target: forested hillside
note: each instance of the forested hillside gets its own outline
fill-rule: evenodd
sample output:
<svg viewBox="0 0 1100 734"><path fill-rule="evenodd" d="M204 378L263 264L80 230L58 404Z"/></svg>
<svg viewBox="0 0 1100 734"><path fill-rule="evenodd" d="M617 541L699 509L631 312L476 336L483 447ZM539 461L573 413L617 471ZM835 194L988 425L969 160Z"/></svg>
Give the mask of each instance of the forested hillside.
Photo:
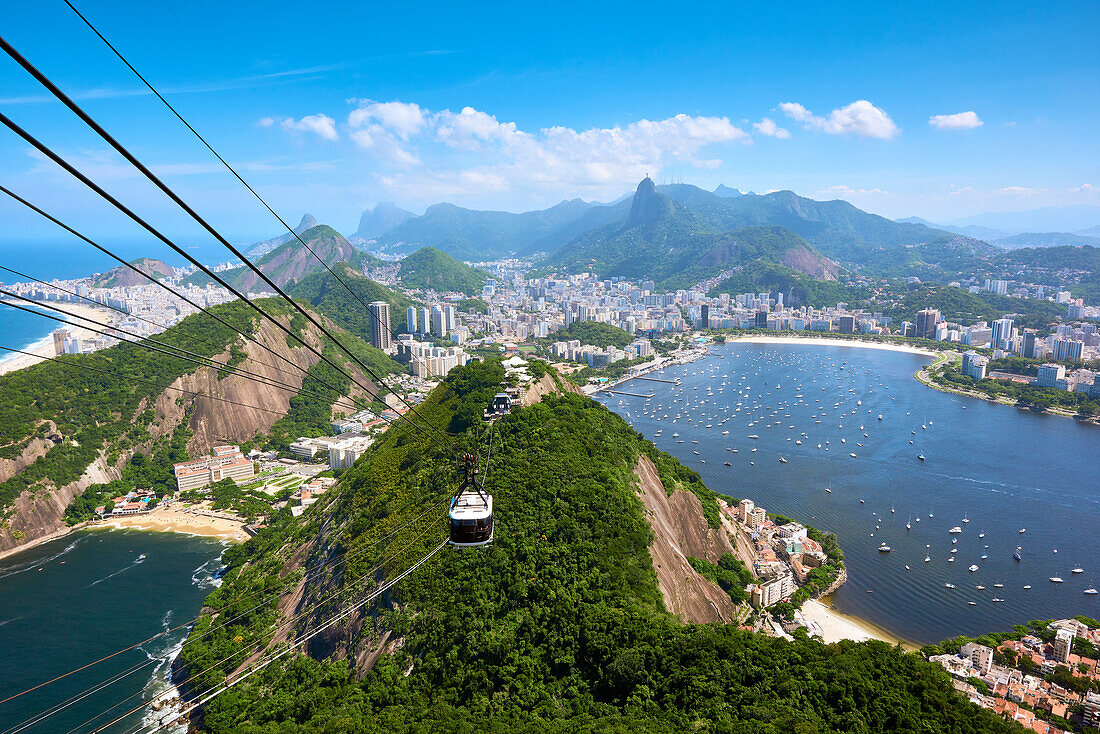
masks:
<svg viewBox="0 0 1100 734"><path fill-rule="evenodd" d="M369 304L375 301L385 301L391 305L391 327L396 332L405 330L404 312L407 307L418 304L407 297L368 278L344 262L330 266L340 280L327 272L313 273L288 288L289 295L296 299L306 301L334 322L365 340L370 341L373 318L363 304Z"/></svg>
<svg viewBox="0 0 1100 734"><path fill-rule="evenodd" d="M152 488L159 494L174 488L170 464L207 452L214 443L255 440L281 449L300 435L326 433L336 395L325 383L347 393L351 381L238 301L216 306L211 311L261 342L247 341L206 314L194 314L154 338L161 345L178 346L204 358L253 373L246 376L126 343L89 354L70 355L0 376L0 547L3 551L61 528L65 517L71 522L88 519L102 493L121 489ZM346 370L373 393L379 392L368 376L358 371L333 343L284 303L271 298L257 303ZM379 351L344 331L340 339L378 375L404 369ZM365 404L372 398L359 387L354 395ZM287 390L255 380L256 376L282 383ZM296 394L297 388L313 395Z"/></svg>
<svg viewBox="0 0 1100 734"><path fill-rule="evenodd" d="M650 455L667 490L699 478L653 447L616 415L588 398L570 395L551 397L497 421L497 448L484 474L496 506L496 541L485 549L461 551L445 548L383 599L309 641L308 656L285 655L209 703L198 728L211 732L417 731L788 732L1003 732L1019 730L957 696L941 668L883 643L825 645L804 639L791 642L744 632L731 625L686 625L665 610L648 548L653 535L637 493L637 458ZM392 578L443 539L440 504L454 488L453 452L488 440L479 415L505 373L496 362L455 369L421 408L425 421L460 434L457 448L442 447L433 434L394 428L299 520L282 513L256 539L228 551L225 583L206 600L210 615L196 625L181 657L189 695L199 696L273 640L277 649L323 624L385 578Z"/></svg>
<svg viewBox="0 0 1100 734"><path fill-rule="evenodd" d="M401 285L410 290L431 289L440 292L461 292L470 297L480 292L488 277L486 273L470 266L433 247L424 247L400 261L399 278Z"/></svg>

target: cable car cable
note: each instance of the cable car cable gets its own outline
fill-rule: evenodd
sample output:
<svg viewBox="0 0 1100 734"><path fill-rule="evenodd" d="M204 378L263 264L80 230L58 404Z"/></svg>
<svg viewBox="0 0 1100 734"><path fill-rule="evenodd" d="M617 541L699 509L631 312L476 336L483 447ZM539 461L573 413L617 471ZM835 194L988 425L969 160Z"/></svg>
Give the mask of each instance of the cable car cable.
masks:
<svg viewBox="0 0 1100 734"><path fill-rule="evenodd" d="M210 310L199 305L182 294L174 290L164 283L153 278L100 245L0 184L0 191L19 202L70 233L111 257L126 267L164 289L185 302L263 349L302 373L308 374L308 370L296 362L276 352L255 337L233 325ZM314 378L330 389L339 392L334 386L319 378ZM261 364L277 369L272 365Z"/></svg>
<svg viewBox="0 0 1100 734"><path fill-rule="evenodd" d="M277 327L351 380L370 395L378 397L378 385L368 388L354 378L344 369L307 343L292 330L269 314L195 259L188 253L166 237L162 233L91 180L51 149L0 111L0 122L10 129L103 198L174 250L267 319ZM283 298L314 324L316 323L301 306L288 297L276 286ZM347 353L347 349L331 336L323 326L319 328ZM428 423L428 428L449 441L449 437ZM410 418L410 422L420 430L426 430ZM10 48L0 36L0 47ZM368 366L365 371L377 379ZM389 389L383 380L378 381ZM362 362L353 356L353 361ZM10 53L18 53L11 49ZM419 417L419 413L412 412Z"/></svg>
<svg viewBox="0 0 1100 734"><path fill-rule="evenodd" d="M0 46L6 53L135 167L150 181L248 267L261 279L342 350L367 374L377 381L385 385L362 360L349 350L322 324L292 299L277 285L139 160L2 37L0 35ZM194 259L181 248L164 238L165 243L199 267L206 274L248 303L247 299L214 273ZM34 145L40 147L7 117L0 113L0 118L11 128ZM429 423L427 427L436 432L446 443L453 444L448 436ZM411 411L423 420L409 402L395 392ZM41 151L57 161L61 158L47 149ZM294 335L290 329L272 319L289 334ZM112 198L108 200L118 208L123 206ZM135 217L128 208L124 210L131 218Z"/></svg>
<svg viewBox="0 0 1100 734"><path fill-rule="evenodd" d="M68 0L63 0L66 4L117 57L212 154L293 237L356 299L380 327L384 326L363 300L347 284L304 240L267 202L212 146L182 115L127 59L100 31L97 27ZM397 340L397 333L386 325L386 330Z"/></svg>

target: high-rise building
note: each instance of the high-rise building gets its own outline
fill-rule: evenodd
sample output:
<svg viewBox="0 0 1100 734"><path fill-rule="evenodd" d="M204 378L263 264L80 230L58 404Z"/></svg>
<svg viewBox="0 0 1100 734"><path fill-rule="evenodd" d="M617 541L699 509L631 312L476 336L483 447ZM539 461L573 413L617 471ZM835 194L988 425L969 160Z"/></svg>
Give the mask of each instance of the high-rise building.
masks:
<svg viewBox="0 0 1100 734"><path fill-rule="evenodd" d="M66 341L70 338L71 334L68 330L63 328L55 330L52 334L55 353L56 357L66 353Z"/></svg>
<svg viewBox="0 0 1100 734"><path fill-rule="evenodd" d="M935 335L936 325L941 319L941 314L937 309L927 308L920 311L916 314L915 331L915 336L922 338L932 339Z"/></svg>
<svg viewBox="0 0 1100 734"><path fill-rule="evenodd" d="M1036 359L1036 332L1029 330L1024 332L1021 353L1024 358L1031 359Z"/></svg>
<svg viewBox="0 0 1100 734"><path fill-rule="evenodd" d="M1004 350L1009 348L1009 342L1012 337L1013 320L1009 318L1003 318L993 321L992 326L991 346L995 349L1000 349Z"/></svg>
<svg viewBox="0 0 1100 734"><path fill-rule="evenodd" d="M415 307L409 306L406 310L406 330L410 333L416 333L417 329L417 311Z"/></svg>
<svg viewBox="0 0 1100 734"><path fill-rule="evenodd" d="M700 328L705 329L709 328L710 306L707 304L703 304L701 307L701 315L699 324Z"/></svg>
<svg viewBox="0 0 1100 734"><path fill-rule="evenodd" d="M390 348L391 329L390 324L390 306L388 302L382 301L375 301L370 304L369 309L372 315L371 324L371 342L373 346L387 352Z"/></svg>
<svg viewBox="0 0 1100 734"><path fill-rule="evenodd" d="M1052 388L1057 387L1058 380L1065 380L1065 366L1056 364L1045 364L1038 367L1036 384L1042 387L1048 387Z"/></svg>
<svg viewBox="0 0 1100 734"><path fill-rule="evenodd" d="M851 315L840 315L838 322L838 331L841 333L851 334L855 333L856 317Z"/></svg>
<svg viewBox="0 0 1100 734"><path fill-rule="evenodd" d="M424 307L419 310L418 326L420 334L428 334L430 327L430 313L428 308Z"/></svg>
<svg viewBox="0 0 1100 734"><path fill-rule="evenodd" d="M456 327L456 320L455 307L452 305L447 305L443 307L444 322L444 326L447 334L454 331Z"/></svg>
<svg viewBox="0 0 1100 734"><path fill-rule="evenodd" d="M1070 361L1077 362L1081 360L1084 343L1080 341L1065 339L1054 339L1052 346L1052 359L1055 361Z"/></svg>
<svg viewBox="0 0 1100 734"><path fill-rule="evenodd" d="M442 310L437 306L433 306L430 315L430 335L441 338L445 336L445 322Z"/></svg>
<svg viewBox="0 0 1100 734"><path fill-rule="evenodd" d="M965 352L962 358L961 369L962 374L971 377L976 380L983 380L986 376L986 371L988 362L987 358L973 351Z"/></svg>

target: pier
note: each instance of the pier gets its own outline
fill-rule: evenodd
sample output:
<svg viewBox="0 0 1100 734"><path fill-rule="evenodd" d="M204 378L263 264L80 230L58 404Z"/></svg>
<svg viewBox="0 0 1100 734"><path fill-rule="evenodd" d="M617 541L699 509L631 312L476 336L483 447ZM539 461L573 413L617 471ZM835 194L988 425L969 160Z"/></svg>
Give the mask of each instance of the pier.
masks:
<svg viewBox="0 0 1100 734"><path fill-rule="evenodd" d="M647 398L652 398L654 394L640 394L622 391L604 390L607 394L616 395L621 395L635 397Z"/></svg>
<svg viewBox="0 0 1100 734"><path fill-rule="evenodd" d="M665 379L653 377L645 376L638 376L632 379L651 381L663 383L674 384L680 384L680 380L669 379Z"/></svg>

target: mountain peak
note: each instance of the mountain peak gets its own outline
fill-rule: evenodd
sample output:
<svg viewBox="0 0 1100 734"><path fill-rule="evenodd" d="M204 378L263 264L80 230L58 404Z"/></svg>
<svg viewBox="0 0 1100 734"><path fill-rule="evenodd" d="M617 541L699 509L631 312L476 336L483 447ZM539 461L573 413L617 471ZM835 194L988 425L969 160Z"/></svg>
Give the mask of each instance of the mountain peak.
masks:
<svg viewBox="0 0 1100 734"><path fill-rule="evenodd" d="M724 184L720 184L714 189L713 193L717 196L724 198L736 198L746 195L738 189L729 187Z"/></svg>
<svg viewBox="0 0 1100 734"><path fill-rule="evenodd" d="M397 206L391 202L379 202L371 209L367 209L362 213L357 231L351 236L366 240L382 234L402 224L416 215Z"/></svg>
<svg viewBox="0 0 1100 734"><path fill-rule="evenodd" d="M318 222L314 216L309 213L305 213L302 218L298 226L293 231L299 234L314 227L318 226Z"/></svg>
<svg viewBox="0 0 1100 734"><path fill-rule="evenodd" d="M648 226L653 224L673 210L672 202L669 198L658 192L652 179L646 176L638 185L634 195L630 212L625 223L625 228L629 229L638 226Z"/></svg>

